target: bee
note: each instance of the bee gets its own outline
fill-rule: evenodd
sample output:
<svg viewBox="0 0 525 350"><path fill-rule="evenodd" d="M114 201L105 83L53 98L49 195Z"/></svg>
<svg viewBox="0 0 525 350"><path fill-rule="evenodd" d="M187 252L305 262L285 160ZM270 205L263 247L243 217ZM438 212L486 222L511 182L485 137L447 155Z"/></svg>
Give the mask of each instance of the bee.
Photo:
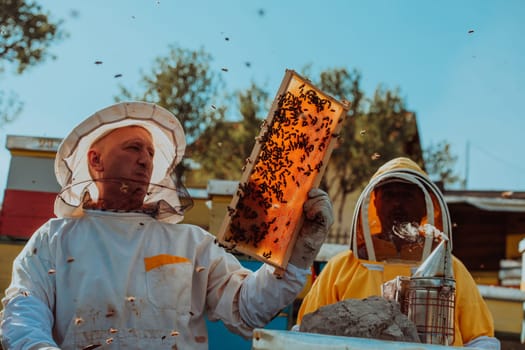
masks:
<svg viewBox="0 0 525 350"><path fill-rule="evenodd" d="M128 185L124 183L121 183L120 191L123 193L127 193L128 191Z"/></svg>
<svg viewBox="0 0 525 350"><path fill-rule="evenodd" d="M105 316L107 317L111 317L114 316L115 312L114 310L110 309L109 308Z"/></svg>
<svg viewBox="0 0 525 350"><path fill-rule="evenodd" d="M272 252L270 251L266 252L263 252L262 255L264 258L269 259L271 258Z"/></svg>

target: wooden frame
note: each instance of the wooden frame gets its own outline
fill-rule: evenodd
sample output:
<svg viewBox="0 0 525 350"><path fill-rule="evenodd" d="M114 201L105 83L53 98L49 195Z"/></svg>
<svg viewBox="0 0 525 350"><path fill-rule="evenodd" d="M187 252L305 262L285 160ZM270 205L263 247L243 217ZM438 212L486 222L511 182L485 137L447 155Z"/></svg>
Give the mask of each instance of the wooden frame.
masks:
<svg viewBox="0 0 525 350"><path fill-rule="evenodd" d="M268 115L262 126L251 155L246 162L237 192L233 197L217 236L218 242L227 248L247 255L276 267L276 275L283 275L298 233L303 221L303 204L307 199L309 190L319 185L349 106L349 102L340 102L324 93L293 71L286 70L285 75Z"/></svg>

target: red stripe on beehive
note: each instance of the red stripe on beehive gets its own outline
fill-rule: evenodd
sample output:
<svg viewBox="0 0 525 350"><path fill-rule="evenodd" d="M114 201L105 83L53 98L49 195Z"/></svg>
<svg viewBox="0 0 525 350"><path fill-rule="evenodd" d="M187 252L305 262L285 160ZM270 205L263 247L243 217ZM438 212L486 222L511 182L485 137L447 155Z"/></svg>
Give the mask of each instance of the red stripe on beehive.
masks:
<svg viewBox="0 0 525 350"><path fill-rule="evenodd" d="M54 201L57 193L30 191L6 189L4 195L4 200L0 217L0 236L5 236L18 239L29 239L36 230L49 219L54 217Z"/></svg>

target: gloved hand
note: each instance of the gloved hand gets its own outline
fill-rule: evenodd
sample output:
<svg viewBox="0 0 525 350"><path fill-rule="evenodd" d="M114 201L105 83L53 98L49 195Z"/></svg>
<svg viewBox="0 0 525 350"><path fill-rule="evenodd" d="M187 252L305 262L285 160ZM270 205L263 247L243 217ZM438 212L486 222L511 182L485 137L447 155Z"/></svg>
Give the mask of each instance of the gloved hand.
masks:
<svg viewBox="0 0 525 350"><path fill-rule="evenodd" d="M319 189L315 188L309 191L307 201L303 204L304 216L304 220L303 225L298 235L294 248L290 257L289 263L297 267L305 269L310 268L324 241L334 220L333 213L332 203L327 193Z"/></svg>

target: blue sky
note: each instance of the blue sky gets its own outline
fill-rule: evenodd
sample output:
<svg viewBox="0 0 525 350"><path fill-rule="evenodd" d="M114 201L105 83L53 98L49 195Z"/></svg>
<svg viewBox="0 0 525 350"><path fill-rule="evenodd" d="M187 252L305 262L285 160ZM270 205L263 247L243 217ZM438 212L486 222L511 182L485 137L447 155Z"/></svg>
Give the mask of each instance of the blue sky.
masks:
<svg viewBox="0 0 525 350"><path fill-rule="evenodd" d="M7 73L0 76L0 87L16 92L25 103L23 112L16 121L3 126L0 130L0 187L3 196L10 157L5 145L5 135L65 137L72 127L97 110L113 103L121 84L137 92L141 72L149 72L156 57L167 55L170 43L189 50L202 48L214 56L213 68L223 74L229 91L246 88L253 80L272 93L276 92L287 68L299 70L310 63L315 71L341 67L360 70L365 91L369 97L380 83L390 89L399 88L408 108L416 112L423 147L445 140L452 144L452 152L459 157L456 172L464 177L468 169L467 189L525 191L525 68L525 2L518 0L434 1L420 0L316 1L294 0L226 0L222 1L202 0L61 0L40 2L56 18L62 18L70 37L50 48L58 58L34 67L21 76ZM98 59L104 64L94 65Z"/></svg>

